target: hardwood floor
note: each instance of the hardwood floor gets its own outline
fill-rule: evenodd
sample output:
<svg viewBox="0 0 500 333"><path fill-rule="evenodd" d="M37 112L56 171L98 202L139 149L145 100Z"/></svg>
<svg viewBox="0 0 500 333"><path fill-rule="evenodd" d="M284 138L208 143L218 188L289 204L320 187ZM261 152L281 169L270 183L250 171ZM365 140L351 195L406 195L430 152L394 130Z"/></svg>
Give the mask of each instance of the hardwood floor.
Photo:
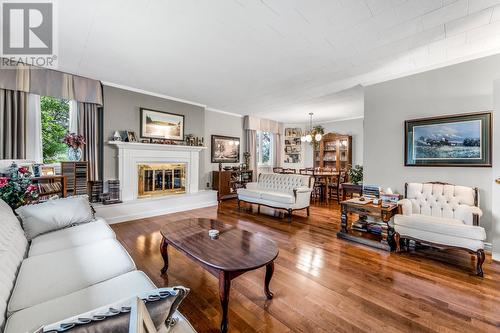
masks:
<svg viewBox="0 0 500 333"><path fill-rule="evenodd" d="M184 255L171 248L168 277L159 275L163 264L159 249L161 237L158 229L170 221L187 217L201 217L214 218L250 231L260 233L277 242L280 251L271 283L274 299L267 300L263 291L265 268L249 272L233 280L229 305L229 332L500 332L500 264L493 262L489 253L484 264L485 278L479 278L474 275L474 260L466 253L439 253L433 250L397 254L375 249L335 238L340 226L340 213L337 205L317 205L311 208L311 215L308 219L303 211L295 213L292 224L286 220L252 213L243 209L238 213L235 201L230 199L218 207L207 208L118 224L112 227L137 264L159 286L184 285L192 290L181 306L181 311L199 332L218 332L221 315L217 279Z"/></svg>

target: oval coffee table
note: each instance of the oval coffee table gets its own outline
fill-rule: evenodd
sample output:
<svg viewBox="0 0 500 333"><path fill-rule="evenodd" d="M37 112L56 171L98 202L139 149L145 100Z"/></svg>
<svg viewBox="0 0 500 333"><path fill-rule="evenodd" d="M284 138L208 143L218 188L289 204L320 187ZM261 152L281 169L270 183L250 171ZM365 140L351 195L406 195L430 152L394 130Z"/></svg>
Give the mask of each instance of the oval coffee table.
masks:
<svg viewBox="0 0 500 333"><path fill-rule="evenodd" d="M246 272L266 266L265 282L264 291L267 298L272 300L273 294L268 288L274 271L274 261L278 255L278 248L274 242L257 234L243 230L231 225L225 224L219 221L205 218L191 218L167 223L161 230L162 238L160 249L164 262L164 266L161 270L162 275L168 271L168 245L172 246L198 263L205 269L219 279L219 293L222 309L221 332L227 332L228 326L228 306L231 280ZM209 229L217 229L220 233L218 239L211 239L208 234Z"/></svg>

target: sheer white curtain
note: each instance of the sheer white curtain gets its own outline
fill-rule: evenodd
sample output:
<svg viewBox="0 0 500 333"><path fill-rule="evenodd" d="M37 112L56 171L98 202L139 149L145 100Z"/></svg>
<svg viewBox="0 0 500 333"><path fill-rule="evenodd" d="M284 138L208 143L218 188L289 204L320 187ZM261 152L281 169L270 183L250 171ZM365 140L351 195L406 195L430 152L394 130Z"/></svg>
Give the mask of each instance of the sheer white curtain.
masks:
<svg viewBox="0 0 500 333"><path fill-rule="evenodd" d="M32 161L39 163L43 163L42 141L41 118L40 99L40 95L32 94L28 94L28 106L26 120L26 159Z"/></svg>
<svg viewBox="0 0 500 333"><path fill-rule="evenodd" d="M77 101L75 100L70 100L69 103L69 132L72 133L77 133L78 129L78 115L77 117L78 112Z"/></svg>

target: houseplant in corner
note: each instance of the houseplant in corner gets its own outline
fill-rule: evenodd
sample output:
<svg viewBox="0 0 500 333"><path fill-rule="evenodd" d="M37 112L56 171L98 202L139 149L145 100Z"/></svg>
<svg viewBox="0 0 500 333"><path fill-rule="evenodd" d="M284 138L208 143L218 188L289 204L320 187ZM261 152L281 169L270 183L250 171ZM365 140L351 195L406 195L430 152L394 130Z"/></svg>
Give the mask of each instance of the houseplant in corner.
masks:
<svg viewBox="0 0 500 333"><path fill-rule="evenodd" d="M85 138L81 135L80 135L73 133L69 133L64 136L63 142L68 146L68 159L71 161L80 161L82 158L82 148L85 144L86 143Z"/></svg>
<svg viewBox="0 0 500 333"><path fill-rule="evenodd" d="M0 198L4 201L11 207L15 209L38 197L37 187L32 184L32 176L27 167L19 167L14 163L12 163L7 172L8 177L0 177Z"/></svg>
<svg viewBox="0 0 500 333"><path fill-rule="evenodd" d="M363 180L363 166L357 165L356 165L348 170L348 174L350 182L357 185L362 184Z"/></svg>

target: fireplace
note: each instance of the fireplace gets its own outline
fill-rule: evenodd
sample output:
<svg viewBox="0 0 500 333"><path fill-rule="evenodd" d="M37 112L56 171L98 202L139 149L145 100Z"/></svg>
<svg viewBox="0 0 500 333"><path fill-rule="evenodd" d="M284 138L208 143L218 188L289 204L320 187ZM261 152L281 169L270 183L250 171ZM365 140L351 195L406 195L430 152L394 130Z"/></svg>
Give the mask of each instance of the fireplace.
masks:
<svg viewBox="0 0 500 333"><path fill-rule="evenodd" d="M179 194L186 193L186 163L149 163L145 164L138 164L138 198L144 198L156 196Z"/></svg>

